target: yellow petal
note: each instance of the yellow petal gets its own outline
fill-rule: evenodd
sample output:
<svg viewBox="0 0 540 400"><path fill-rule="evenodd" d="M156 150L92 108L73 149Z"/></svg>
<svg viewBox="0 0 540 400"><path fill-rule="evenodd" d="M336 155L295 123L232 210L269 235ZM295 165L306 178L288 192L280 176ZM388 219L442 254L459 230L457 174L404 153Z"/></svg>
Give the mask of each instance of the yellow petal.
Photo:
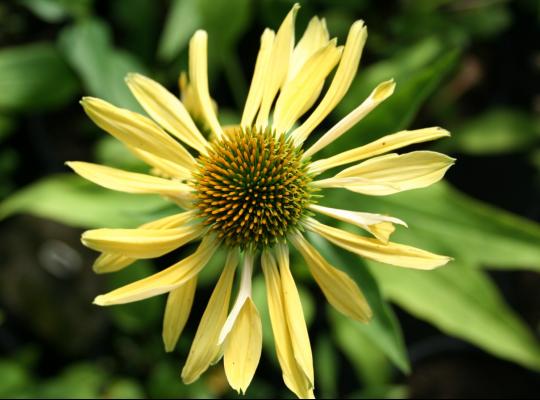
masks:
<svg viewBox="0 0 540 400"><path fill-rule="evenodd" d="M451 258L439 255L409 246L390 242L388 244L384 244L377 240L360 236L322 224L311 218L306 221L306 228L314 232L319 234L336 245L361 256L369 259L401 267L428 270L444 265L449 262Z"/></svg>
<svg viewBox="0 0 540 400"><path fill-rule="evenodd" d="M284 85L276 103L272 127L279 133L287 132L293 125L306 109L309 102L313 100L313 96L319 89L328 75L338 62L343 48L336 48L336 42L334 39L326 46L322 48L310 57L295 78L288 82Z"/></svg>
<svg viewBox="0 0 540 400"><path fill-rule="evenodd" d="M223 131L220 125L213 107L212 100L209 92L208 83L207 50L207 33L201 30L197 30L190 41L189 48L189 72L190 82L193 87L195 95L200 105L203 117L208 124L213 133L219 138L223 135Z"/></svg>
<svg viewBox="0 0 540 400"><path fill-rule="evenodd" d="M201 242L196 252L170 267L146 278L137 281L103 295L97 296L93 303L103 306L118 304L122 304L141 300L171 291L182 285L195 276L202 270L219 246L219 242L215 237L208 235Z"/></svg>
<svg viewBox="0 0 540 400"><path fill-rule="evenodd" d="M165 351L169 352L173 351L190 314L197 284L197 275L178 288L173 290L169 293L166 305L163 322L162 337L164 343Z"/></svg>
<svg viewBox="0 0 540 400"><path fill-rule="evenodd" d="M239 314L245 302L252 294L252 277L254 261L254 255L250 252L246 252L244 257L242 270L241 274L240 283L238 290L237 297L221 330L218 340L218 344L222 344L232 329Z"/></svg>
<svg viewBox="0 0 540 400"><path fill-rule="evenodd" d="M191 171L195 166L195 160L183 146L173 139L150 119L139 114L128 110L116 107L100 99L90 97L86 97L82 99L81 103L88 116L100 127L130 147L138 148L175 163L181 165Z"/></svg>
<svg viewBox="0 0 540 400"><path fill-rule="evenodd" d="M299 234L296 234L291 237L292 242L305 259L312 275L324 294L328 301L334 308L348 317L359 321L366 322L370 320L372 316L372 312L365 298L357 284L344 272L333 267Z"/></svg>
<svg viewBox="0 0 540 400"><path fill-rule="evenodd" d="M165 177L181 179L185 180L191 178L192 175L190 170L178 164L157 156L153 154L137 148L129 146L126 147L138 158L150 166L154 168L153 172L158 172L154 174Z"/></svg>
<svg viewBox="0 0 540 400"><path fill-rule="evenodd" d="M161 126L176 137L201 153L206 154L206 146L209 144L200 132L180 100L161 85L155 81L140 74L128 74L126 81L132 93L150 116Z"/></svg>
<svg viewBox="0 0 540 400"><path fill-rule="evenodd" d="M300 398L314 398L312 381L308 378L295 359L290 333L288 326L288 320L286 317L281 278L277 268L275 259L269 252L265 251L261 258L261 262L266 284L267 294L267 299L278 361L281 367L285 384L294 394Z"/></svg>
<svg viewBox="0 0 540 400"><path fill-rule="evenodd" d="M289 257L288 246L279 243L276 247L276 257L280 272L283 295L285 315L287 320L294 356L299 366L308 378L312 387L314 383L313 360L309 337L300 299L289 265Z"/></svg>
<svg viewBox="0 0 540 400"><path fill-rule="evenodd" d="M393 223L408 226L405 222L397 218L387 216L379 214L365 213L326 207L312 204L308 207L312 210L345 222L350 223L368 231L384 243L387 243L390 235L396 229L393 227Z"/></svg>
<svg viewBox="0 0 540 400"><path fill-rule="evenodd" d="M270 63L267 72L260 109L256 121L256 126L264 130L268 124L268 118L272 104L277 93L284 82L288 72L290 62L294 44L294 27L296 15L300 6L296 3L290 11L280 26L273 42L270 58Z"/></svg>
<svg viewBox="0 0 540 400"><path fill-rule="evenodd" d="M187 199L191 198L190 192L192 191L191 187L176 181L160 178L144 174L129 172L113 168L95 164L83 162L67 162L66 164L82 177L104 187L114 190L131 193L146 194L156 194Z"/></svg>
<svg viewBox="0 0 540 400"><path fill-rule="evenodd" d="M98 274L109 273L118 271L132 264L136 259L117 254L109 253L101 253L94 262L92 267L94 272Z"/></svg>
<svg viewBox="0 0 540 400"><path fill-rule="evenodd" d="M184 367L182 371L182 379L187 385L198 379L217 358L221 353L221 347L218 343L218 338L222 327L227 317L234 276L238 261L238 252L235 250L230 250L223 271L213 291L192 343L191 348Z"/></svg>
<svg viewBox="0 0 540 400"><path fill-rule="evenodd" d="M240 126L247 127L251 126L258 110L262 99L267 75L270 62L270 58L275 35L273 31L266 28L261 37L261 44L256 63L248 95L246 100Z"/></svg>
<svg viewBox="0 0 540 400"><path fill-rule="evenodd" d="M262 347L262 326L259 314L251 298L248 298L245 302L232 329L225 342L224 347L224 368L229 383L231 387L241 394L245 393L254 375L260 359Z"/></svg>
<svg viewBox="0 0 540 400"><path fill-rule="evenodd" d="M327 45L329 41L329 34L327 29L325 20L315 16L310 21L302 37L294 48L286 81L290 81L295 78L309 58L316 52Z"/></svg>
<svg viewBox="0 0 540 400"><path fill-rule="evenodd" d="M431 127L422 129L407 131L402 131L389 135L383 137L366 145L338 154L329 158L315 161L309 165L309 171L315 174L319 174L330 168L358 161L372 157L413 144L424 142L450 136L450 132L438 127Z"/></svg>
<svg viewBox="0 0 540 400"><path fill-rule="evenodd" d="M203 225L195 224L179 228L169 229L147 229L143 228L131 229L97 229L84 232L82 236L82 241L84 245L97 251L113 253L132 258L152 258L159 257L199 237L204 231Z"/></svg>
<svg viewBox="0 0 540 400"><path fill-rule="evenodd" d="M297 145L301 145L309 135L334 108L344 96L351 84L356 73L362 52L367 36L367 31L362 21L357 21L351 26L341 59L331 84L323 98L310 116L297 128L290 134Z"/></svg>
<svg viewBox="0 0 540 400"><path fill-rule="evenodd" d="M94 261L93 268L94 272L100 274L114 272L122 269L132 264L136 259L113 253L103 253ZM180 227L195 218L197 211L195 210L192 210L169 216L143 224L138 228L147 229L171 229Z"/></svg>
<svg viewBox="0 0 540 400"><path fill-rule="evenodd" d="M337 139L360 121L382 102L392 95L395 85L393 79L380 84L373 90L368 98L340 121L327 132L313 145L305 152L304 157L309 157L325 147Z"/></svg>
<svg viewBox="0 0 540 400"><path fill-rule="evenodd" d="M355 192L371 195L387 195L413 189L426 187L442 179L445 173L453 164L455 159L440 153L428 151L417 151L401 155L392 154L376 157L346 169L336 175L336 181L332 182L333 178L315 182L318 187L342 187ZM335 184L338 180L341 184Z"/></svg>

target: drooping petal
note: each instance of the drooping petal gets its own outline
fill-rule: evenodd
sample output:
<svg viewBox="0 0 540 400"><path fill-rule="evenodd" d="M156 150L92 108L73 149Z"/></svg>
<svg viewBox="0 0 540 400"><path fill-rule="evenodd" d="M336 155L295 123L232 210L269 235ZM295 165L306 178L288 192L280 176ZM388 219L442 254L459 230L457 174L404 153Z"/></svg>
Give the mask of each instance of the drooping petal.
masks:
<svg viewBox="0 0 540 400"><path fill-rule="evenodd" d="M248 298L245 302L224 345L224 368L230 386L241 394L245 393L254 375L260 359L262 347L262 326L259 314L251 298Z"/></svg>
<svg viewBox="0 0 540 400"><path fill-rule="evenodd" d="M378 239L387 244L390 235L395 229L392 224L399 224L404 226L408 226L405 222L397 218L387 216L379 214L365 213L320 206L312 203L309 207L312 210L345 222L350 223L368 231Z"/></svg>
<svg viewBox="0 0 540 400"><path fill-rule="evenodd" d="M363 21L357 21L351 26L341 59L329 88L323 98L309 117L297 128L290 134L298 147L306 140L309 135L320 123L336 106L346 93L351 84L356 73L362 52L367 36L367 30L364 25Z"/></svg>
<svg viewBox="0 0 540 400"><path fill-rule="evenodd" d="M144 174L129 172L118 169L90 163L82 162L67 162L66 164L82 177L108 189L131 193L148 194L157 194L174 197L190 199L191 187L176 181L156 177Z"/></svg>
<svg viewBox="0 0 540 400"><path fill-rule="evenodd" d="M238 261L238 252L232 249L228 254L224 269L213 291L192 343L190 351L182 371L182 379L187 384L191 383L198 379L200 375L206 371L208 367L216 361L221 353L222 346L218 344L218 340L221 329L227 317L228 310L234 277L235 272Z"/></svg>
<svg viewBox="0 0 540 400"><path fill-rule="evenodd" d="M252 289L252 278L254 259L253 254L247 252L244 257L240 285L235 302L222 328L219 336L218 343L222 344L232 329L238 316L242 309L245 302L251 297Z"/></svg>
<svg viewBox="0 0 540 400"><path fill-rule="evenodd" d="M284 381L288 388L300 398L314 398L312 382L300 367L294 356L291 338L285 311L281 278L277 268L275 259L269 252L265 251L261 258L262 267L265 279L267 292L267 300L271 321L277 357L281 367Z"/></svg>
<svg viewBox="0 0 540 400"><path fill-rule="evenodd" d="M208 86L207 48L207 32L200 30L195 32L189 44L189 72L190 82L194 89L195 94L201 107L203 116L213 133L219 138L223 135L223 131L214 110Z"/></svg>
<svg viewBox="0 0 540 400"><path fill-rule="evenodd" d="M199 273L204 267L212 256L218 247L220 242L214 236L208 235L202 241L195 253L185 258L179 262L168 268L146 278L137 281L103 295L97 296L93 303L98 305L105 306L117 304L122 304L141 300L171 291L184 284Z"/></svg>
<svg viewBox="0 0 540 400"><path fill-rule="evenodd" d="M263 130L268 124L268 118L272 104L277 93L283 84L287 75L294 44L294 25L297 12L300 6L295 4L286 17L278 30L273 42L269 65L266 76L261 104L256 121L256 126Z"/></svg>
<svg viewBox="0 0 540 400"><path fill-rule="evenodd" d="M98 126L112 135L130 147L138 148L154 155L178 164L191 171L195 166L195 160L183 146L172 138L151 120L137 113L124 109L116 107L105 101L100 99L89 97L84 97L81 102L84 109L87 114Z"/></svg>
<svg viewBox="0 0 540 400"><path fill-rule="evenodd" d="M413 189L426 187L442 179L445 173L453 164L456 160L441 153L429 151L416 151L401 155L392 154L376 157L346 169L336 175L335 179L342 181L340 185L331 179L318 181L314 184L320 187L342 187L355 192L371 195L387 195ZM347 182L350 177L351 181Z"/></svg>
<svg viewBox="0 0 540 400"><path fill-rule="evenodd" d="M333 267L311 246L301 234L296 234L291 236L291 241L305 259L312 275L324 294L330 304L337 310L346 316L359 321L368 322L372 316L372 312L365 298L357 284L344 272Z"/></svg>
<svg viewBox="0 0 540 400"><path fill-rule="evenodd" d="M168 295L163 321L162 338L166 352L173 351L180 336L184 328L190 314L197 284L197 276L194 276L183 285L171 291Z"/></svg>
<svg viewBox="0 0 540 400"><path fill-rule="evenodd" d="M312 387L314 384L313 360L310 341L306 324L298 291L289 267L289 256L288 247L283 244L276 244L276 257L280 272L282 288L283 292L284 308L291 339L294 356L299 366L308 378Z"/></svg>
<svg viewBox="0 0 540 400"><path fill-rule="evenodd" d="M261 44L256 63L248 95L246 100L240 126L247 127L251 126L259 108L262 100L269 67L272 48L275 36L274 30L266 29L261 37Z"/></svg>
<svg viewBox="0 0 540 400"><path fill-rule="evenodd" d="M336 41L332 40L328 45L322 48L310 57L295 78L284 84L275 106L274 117L272 127L278 132L282 133L288 131L298 119L306 109L307 104L312 101L313 97L319 90L324 81L338 62L343 48L336 48Z"/></svg>
<svg viewBox="0 0 540 400"><path fill-rule="evenodd" d="M450 257L442 256L409 246L390 242L388 244L384 244L377 240L356 235L346 231L328 226L311 218L306 221L306 228L314 232L319 234L336 245L361 256L369 259L401 267L416 269L429 270L444 265L450 261Z"/></svg>
<svg viewBox="0 0 540 400"><path fill-rule="evenodd" d="M176 137L201 153L206 154L208 143L200 132L182 103L178 98L157 82L140 74L128 74L126 81L131 91L137 100L151 117L162 127Z"/></svg>
<svg viewBox="0 0 540 400"><path fill-rule="evenodd" d="M337 139L355 125L367 115L376 107L385 100L392 95L395 87L395 82L392 80L388 80L378 85L371 93L368 98L335 125L328 131L313 145L304 153L304 157L309 157L325 147Z"/></svg>
<svg viewBox="0 0 540 400"><path fill-rule="evenodd" d="M383 137L368 144L336 155L329 158L318 160L311 163L308 168L311 173L315 174L319 174L331 168L342 165L362 160L389 152L409 145L438 139L444 137L450 136L450 132L438 127L431 127L422 129L407 131L402 131L389 135Z"/></svg>
<svg viewBox="0 0 540 400"><path fill-rule="evenodd" d="M131 258L138 258L143 259L159 257L199 237L204 232L204 228L200 223L179 228L169 229L147 229L143 228L131 229L101 229L89 230L83 233L82 237L82 241L84 245L97 251L119 254Z"/></svg>

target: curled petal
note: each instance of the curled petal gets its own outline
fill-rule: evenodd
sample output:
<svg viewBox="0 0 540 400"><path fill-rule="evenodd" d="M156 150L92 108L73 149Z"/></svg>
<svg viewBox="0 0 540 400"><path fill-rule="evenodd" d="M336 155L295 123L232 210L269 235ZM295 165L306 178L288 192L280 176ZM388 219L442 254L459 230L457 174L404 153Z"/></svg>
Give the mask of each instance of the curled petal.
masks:
<svg viewBox="0 0 540 400"><path fill-rule="evenodd" d="M346 231L328 226L311 218L305 222L307 229L319 234L336 245L356 254L372 260L407 268L429 270L447 264L451 259L450 257L442 256L409 246L390 242L386 244L384 244L377 240L356 235Z"/></svg>

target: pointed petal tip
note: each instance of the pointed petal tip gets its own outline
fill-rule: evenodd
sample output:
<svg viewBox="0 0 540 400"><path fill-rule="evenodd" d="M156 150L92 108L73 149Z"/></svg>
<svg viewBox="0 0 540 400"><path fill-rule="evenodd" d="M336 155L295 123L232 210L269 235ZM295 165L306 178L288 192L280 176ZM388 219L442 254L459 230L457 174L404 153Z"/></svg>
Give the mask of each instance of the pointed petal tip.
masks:
<svg viewBox="0 0 540 400"><path fill-rule="evenodd" d="M106 297L103 295L99 295L93 300L93 304L100 306L107 306L108 304L107 300L106 302Z"/></svg>

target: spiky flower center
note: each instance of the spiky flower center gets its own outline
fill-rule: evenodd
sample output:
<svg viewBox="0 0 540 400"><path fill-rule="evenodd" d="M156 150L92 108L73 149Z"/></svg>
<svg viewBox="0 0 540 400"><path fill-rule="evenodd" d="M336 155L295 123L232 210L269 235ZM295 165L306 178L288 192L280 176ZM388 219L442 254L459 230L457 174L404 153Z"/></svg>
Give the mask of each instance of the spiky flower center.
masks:
<svg viewBox="0 0 540 400"><path fill-rule="evenodd" d="M213 143L208 155L199 156L199 169L195 176L196 204L206 224L230 245L245 248L259 248L272 245L298 225L305 213L311 196L310 179L306 164L302 159L302 151L294 146L291 140L268 129L261 131L254 129L231 128L227 130L223 138Z"/></svg>

